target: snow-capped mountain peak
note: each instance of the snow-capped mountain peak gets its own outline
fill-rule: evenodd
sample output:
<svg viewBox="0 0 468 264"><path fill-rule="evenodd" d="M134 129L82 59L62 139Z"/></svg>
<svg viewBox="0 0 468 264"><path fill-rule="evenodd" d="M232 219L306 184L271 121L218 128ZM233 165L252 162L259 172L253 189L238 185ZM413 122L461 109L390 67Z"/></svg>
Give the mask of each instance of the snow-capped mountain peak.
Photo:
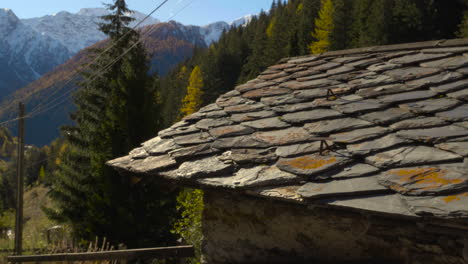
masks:
<svg viewBox="0 0 468 264"><path fill-rule="evenodd" d="M230 23L230 26L238 27L240 26L244 27L248 25L251 22L255 15L250 14L245 16L244 16L235 20Z"/></svg>
<svg viewBox="0 0 468 264"><path fill-rule="evenodd" d="M104 8L82 8L75 14L77 15L94 17L103 16L108 14L108 11Z"/></svg>

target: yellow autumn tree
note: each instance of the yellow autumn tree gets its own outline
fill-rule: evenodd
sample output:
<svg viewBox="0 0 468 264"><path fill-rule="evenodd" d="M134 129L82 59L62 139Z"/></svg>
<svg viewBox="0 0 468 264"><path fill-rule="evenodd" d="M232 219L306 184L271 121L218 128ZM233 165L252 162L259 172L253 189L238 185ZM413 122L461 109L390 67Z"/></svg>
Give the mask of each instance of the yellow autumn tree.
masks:
<svg viewBox="0 0 468 264"><path fill-rule="evenodd" d="M319 17L315 21L315 27L314 31L312 35L317 41L312 42L309 47L312 54L316 54L325 52L329 50L330 46L330 35L333 30L334 26L333 21L334 8L332 0L321 0L321 8L319 12Z"/></svg>
<svg viewBox="0 0 468 264"><path fill-rule="evenodd" d="M203 84L203 79L201 70L199 66L196 66L192 71L189 80L189 84L187 88L187 92L185 97L183 98L182 103L181 112L182 116L186 116L195 112L201 107L202 102L202 98L203 90L202 92Z"/></svg>

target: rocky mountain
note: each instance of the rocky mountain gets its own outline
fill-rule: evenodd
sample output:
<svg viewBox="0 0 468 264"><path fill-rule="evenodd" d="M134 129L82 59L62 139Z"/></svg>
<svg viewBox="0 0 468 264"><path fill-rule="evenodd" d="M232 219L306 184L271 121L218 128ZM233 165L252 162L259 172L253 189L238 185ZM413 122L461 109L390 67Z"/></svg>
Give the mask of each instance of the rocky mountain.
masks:
<svg viewBox="0 0 468 264"><path fill-rule="evenodd" d="M0 98L40 77L41 76L71 58L72 54L62 43L44 34L39 33L24 23L9 9L0 8Z"/></svg>
<svg viewBox="0 0 468 264"><path fill-rule="evenodd" d="M98 24L102 22L101 16L108 14L107 10L103 8L85 8L76 13L71 13L64 11L51 15L47 15L39 18L23 19L22 22L42 34L50 37L58 41L68 48L71 53L75 54L79 51L97 42L105 39L106 37L103 33L99 31ZM147 15L136 11L130 15L136 20L129 25L133 27ZM140 24L140 27L159 23L159 20L150 17Z"/></svg>

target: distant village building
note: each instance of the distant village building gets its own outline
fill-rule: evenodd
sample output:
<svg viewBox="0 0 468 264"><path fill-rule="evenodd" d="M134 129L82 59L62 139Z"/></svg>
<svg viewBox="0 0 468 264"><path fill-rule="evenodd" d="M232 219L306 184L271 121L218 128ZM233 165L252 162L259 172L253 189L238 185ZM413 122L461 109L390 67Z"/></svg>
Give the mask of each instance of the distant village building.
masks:
<svg viewBox="0 0 468 264"><path fill-rule="evenodd" d="M218 100L170 127L126 156L107 162L123 173L165 179L181 185L202 188L205 192L205 210L203 214L203 263L294 263L312 260L335 263L350 261L378 261L374 263L468 263L468 38L337 51L303 57L284 59L277 65L270 67L258 77L221 96Z"/></svg>

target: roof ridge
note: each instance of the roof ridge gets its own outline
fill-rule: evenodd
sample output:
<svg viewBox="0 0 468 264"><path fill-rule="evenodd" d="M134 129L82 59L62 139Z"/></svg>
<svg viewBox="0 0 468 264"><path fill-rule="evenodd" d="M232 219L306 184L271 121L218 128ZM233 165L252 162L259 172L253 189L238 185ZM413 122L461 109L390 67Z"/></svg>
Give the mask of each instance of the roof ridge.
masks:
<svg viewBox="0 0 468 264"><path fill-rule="evenodd" d="M468 38L456 38L458 39L453 39L445 40L447 39L418 42L396 44L377 46L366 47L349 49L342 50L330 51L318 54L313 54L301 56L284 58L278 61L278 64L285 63L291 60L316 56L321 58L325 57L329 57L346 55L368 53L400 51L429 48L445 48L457 46L468 46Z"/></svg>

